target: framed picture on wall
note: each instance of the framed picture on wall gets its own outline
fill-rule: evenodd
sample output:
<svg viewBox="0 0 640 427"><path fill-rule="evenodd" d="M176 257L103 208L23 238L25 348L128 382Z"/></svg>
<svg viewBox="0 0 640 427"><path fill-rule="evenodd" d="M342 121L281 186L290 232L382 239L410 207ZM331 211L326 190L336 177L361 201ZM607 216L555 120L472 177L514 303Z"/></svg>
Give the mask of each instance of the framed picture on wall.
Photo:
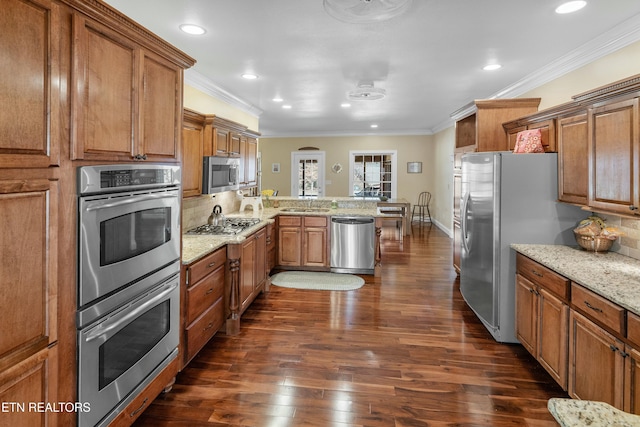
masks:
<svg viewBox="0 0 640 427"><path fill-rule="evenodd" d="M272 173L280 173L280 163L272 163Z"/></svg>
<svg viewBox="0 0 640 427"><path fill-rule="evenodd" d="M407 165L407 173L422 173L422 162L408 162Z"/></svg>

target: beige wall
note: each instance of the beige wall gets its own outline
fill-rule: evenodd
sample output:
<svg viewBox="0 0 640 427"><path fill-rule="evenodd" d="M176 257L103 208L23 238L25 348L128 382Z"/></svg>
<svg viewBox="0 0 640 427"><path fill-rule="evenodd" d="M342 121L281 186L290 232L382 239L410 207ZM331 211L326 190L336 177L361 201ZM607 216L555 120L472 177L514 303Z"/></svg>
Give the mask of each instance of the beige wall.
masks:
<svg viewBox="0 0 640 427"><path fill-rule="evenodd" d="M398 136L306 137L292 138L260 138L260 150L262 158L262 188L277 189L280 195L290 195L291 181L291 153L303 147L315 147L325 152L326 159L325 178L327 182L325 196L330 197L349 196L349 150L397 150L397 159L398 179L397 183L398 197L414 202L420 191L434 191L435 172L432 166L435 147L432 136L405 136ZM407 174L407 164L411 161L423 161L423 172L419 174ZM331 166L339 162L343 167L343 171L339 173L331 172ZM280 173L272 173L272 163L280 163Z"/></svg>
<svg viewBox="0 0 640 427"><path fill-rule="evenodd" d="M199 90L185 84L184 87L184 95L183 104L185 108L189 108L202 114L212 114L244 125L252 130L259 131L259 121L258 117L240 110Z"/></svg>

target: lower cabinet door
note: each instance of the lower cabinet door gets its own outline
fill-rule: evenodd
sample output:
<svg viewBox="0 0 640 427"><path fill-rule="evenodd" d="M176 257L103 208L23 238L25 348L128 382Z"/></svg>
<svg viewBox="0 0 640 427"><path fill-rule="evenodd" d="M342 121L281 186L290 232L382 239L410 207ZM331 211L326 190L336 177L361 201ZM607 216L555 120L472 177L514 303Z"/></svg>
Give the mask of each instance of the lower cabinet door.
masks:
<svg viewBox="0 0 640 427"><path fill-rule="evenodd" d="M623 410L624 359L622 355L624 344L609 333L583 316L571 309L570 313L569 358L569 371L568 392L570 396L577 399L601 401Z"/></svg>
<svg viewBox="0 0 640 427"><path fill-rule="evenodd" d="M539 288L539 309L538 360L541 364L563 389L567 391L568 351L568 333L569 307L556 297L543 288Z"/></svg>

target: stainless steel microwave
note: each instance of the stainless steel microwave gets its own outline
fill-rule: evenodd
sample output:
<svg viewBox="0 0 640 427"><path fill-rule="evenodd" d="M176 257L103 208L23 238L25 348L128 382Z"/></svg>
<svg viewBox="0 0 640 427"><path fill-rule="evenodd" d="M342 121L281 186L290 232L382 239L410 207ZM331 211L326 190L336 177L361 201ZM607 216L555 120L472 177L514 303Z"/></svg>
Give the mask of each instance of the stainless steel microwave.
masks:
<svg viewBox="0 0 640 427"><path fill-rule="evenodd" d="M208 156L203 158L203 177L202 194L208 194L238 190L239 188L239 159L237 158Z"/></svg>

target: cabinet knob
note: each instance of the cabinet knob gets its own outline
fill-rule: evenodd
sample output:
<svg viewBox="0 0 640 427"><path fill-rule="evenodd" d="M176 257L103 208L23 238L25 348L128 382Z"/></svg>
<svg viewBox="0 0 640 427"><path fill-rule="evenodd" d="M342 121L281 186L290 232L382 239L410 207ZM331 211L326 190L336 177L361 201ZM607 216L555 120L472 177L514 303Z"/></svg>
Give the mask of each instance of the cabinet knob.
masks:
<svg viewBox="0 0 640 427"><path fill-rule="evenodd" d="M633 205L629 206L629 208L631 211L635 211L639 209L637 208L639 207Z"/></svg>
<svg viewBox="0 0 640 427"><path fill-rule="evenodd" d="M147 160L147 155L145 154L138 154L133 157L136 160Z"/></svg>

